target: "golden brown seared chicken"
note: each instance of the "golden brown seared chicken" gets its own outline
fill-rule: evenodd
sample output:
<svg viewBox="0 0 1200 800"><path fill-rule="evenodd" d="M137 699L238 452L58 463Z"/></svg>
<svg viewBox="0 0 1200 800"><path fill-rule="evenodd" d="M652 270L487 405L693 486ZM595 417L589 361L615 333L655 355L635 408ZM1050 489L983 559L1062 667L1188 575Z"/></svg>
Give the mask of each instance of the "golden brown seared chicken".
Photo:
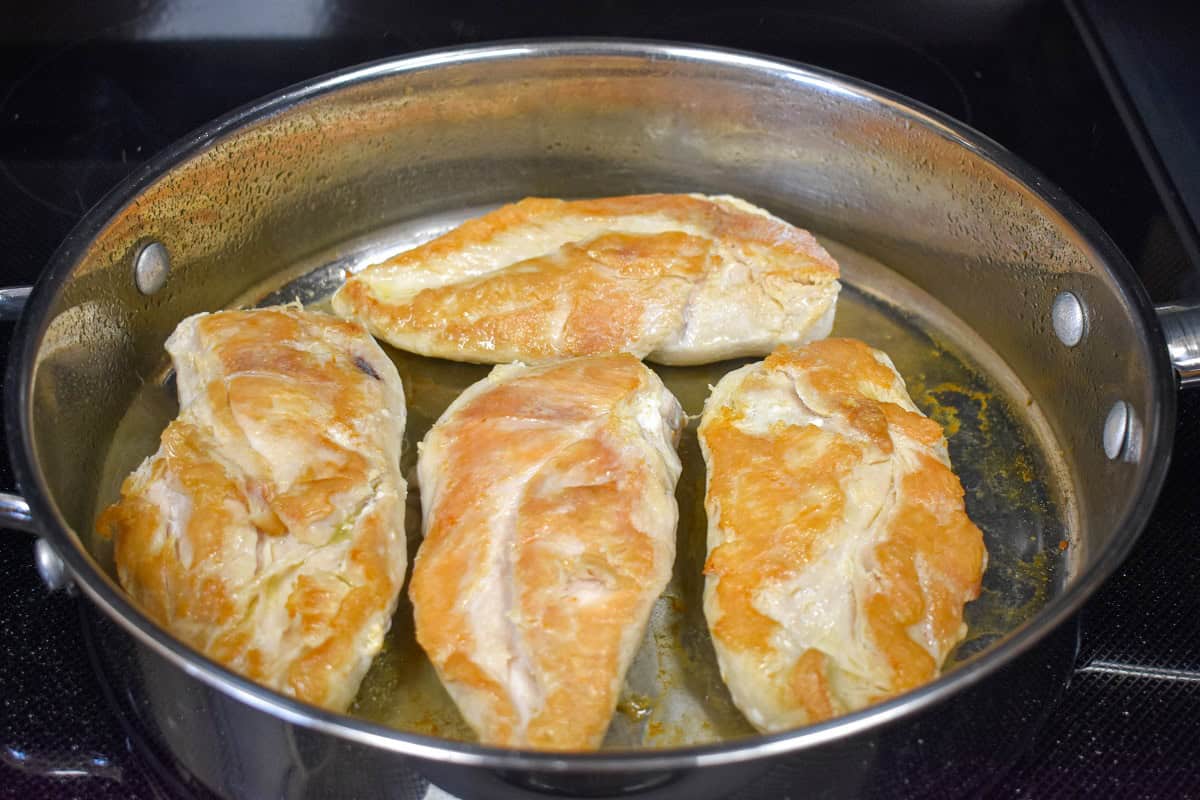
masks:
<svg viewBox="0 0 1200 800"><path fill-rule="evenodd" d="M832 338L795 349L782 347L765 360L732 372L719 382L706 404L698 433L707 465L708 559L706 565L705 610L723 675L737 705L760 731L778 731L823 720L898 694L935 678L950 650L964 637L963 605L978 596L987 558L980 531L966 516L961 483L951 470L942 429L915 408L888 356L858 341Z"/></svg>
<svg viewBox="0 0 1200 800"><path fill-rule="evenodd" d="M781 343L800 343L829 335L839 288L837 262L808 234L735 197L661 194L574 201L530 198L486 214L434 240L353 275L332 299L336 313L363 320L375 335L402 349L429 356L482 363L539 362L565 357L625 352L663 364L700 364L744 355L764 355Z"/></svg>
<svg viewBox="0 0 1200 800"><path fill-rule="evenodd" d="M425 537L415 561L411 588L417 638L464 717L486 744L566 750L597 748L605 735L625 673L643 637L653 603L669 580L674 558L677 515L674 488L681 469L675 446L683 418L680 406L657 376L631 355L581 358L533 368L519 364L497 367L452 404L422 442L418 464Z"/></svg>
<svg viewBox="0 0 1200 800"><path fill-rule="evenodd" d="M404 517L406 485L398 469L406 411L402 386L395 367L361 325L292 307L195 315L181 322L166 344L175 366L181 412L162 434L160 449L123 482L120 500L99 516L98 531L113 538L119 582L148 615L203 654L272 689L329 709L343 709L350 703L390 624L407 565Z"/></svg>

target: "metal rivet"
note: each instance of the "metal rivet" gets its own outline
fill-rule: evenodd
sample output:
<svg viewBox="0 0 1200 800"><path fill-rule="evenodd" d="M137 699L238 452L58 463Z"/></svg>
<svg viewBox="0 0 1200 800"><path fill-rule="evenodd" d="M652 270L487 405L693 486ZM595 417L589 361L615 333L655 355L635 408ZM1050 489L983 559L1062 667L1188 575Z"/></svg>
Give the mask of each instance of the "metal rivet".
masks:
<svg viewBox="0 0 1200 800"><path fill-rule="evenodd" d="M169 255L166 248L162 243L155 241L147 244L138 252L134 262L134 277L137 288L143 295L153 295L162 289L165 285L169 276L170 264Z"/></svg>
<svg viewBox="0 0 1200 800"><path fill-rule="evenodd" d="M1132 425L1132 413L1128 404L1124 401L1117 400L1111 408L1104 423L1103 434L1103 446L1106 456L1111 460L1115 460L1121 457L1129 442Z"/></svg>
<svg viewBox="0 0 1200 800"><path fill-rule="evenodd" d="M1055 297L1052 307L1052 323L1054 331L1061 342L1068 347L1074 347L1082 340L1086 331L1086 315L1082 302L1071 292L1065 291L1060 293Z"/></svg>
<svg viewBox="0 0 1200 800"><path fill-rule="evenodd" d="M34 546L35 566L37 571L47 588L54 592L66 587L72 582L61 558L49 543L43 539L38 539Z"/></svg>

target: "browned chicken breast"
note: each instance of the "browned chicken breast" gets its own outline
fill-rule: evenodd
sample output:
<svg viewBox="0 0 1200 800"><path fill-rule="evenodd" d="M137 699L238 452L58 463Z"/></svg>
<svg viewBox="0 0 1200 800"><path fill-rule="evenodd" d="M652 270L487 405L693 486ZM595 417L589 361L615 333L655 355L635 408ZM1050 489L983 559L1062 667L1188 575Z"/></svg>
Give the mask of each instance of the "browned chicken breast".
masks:
<svg viewBox="0 0 1200 800"><path fill-rule="evenodd" d="M101 514L97 529L113 539L119 582L148 615L205 655L275 690L333 710L349 705L389 626L407 566L403 519L406 485L398 469L406 409L401 382L393 364L360 325L292 307L195 315L183 321L166 343L176 369L180 413L162 434L160 449L123 482L120 500Z"/></svg>
<svg viewBox="0 0 1200 800"><path fill-rule="evenodd" d="M965 514L962 486L950 467L943 430L916 410L888 356L858 341L834 339L776 351L767 360L733 371L719 382L706 404L698 434L708 470L706 502L709 524L705 610L723 675L735 701L753 725L764 731L778 731L824 720L900 693L935 678L948 653L964 636L963 605L978 596L986 559L981 533Z"/></svg>
<svg viewBox="0 0 1200 800"><path fill-rule="evenodd" d="M574 359L534 368L518 364L498 367L454 402L426 436L417 462L426 535L416 558L411 586L417 637L464 716L486 744L570 750L598 748L606 732L626 670L644 634L652 605L669 580L674 558L677 513L673 490L681 469L675 446L683 419L681 408L657 376L631 355Z"/></svg>
<svg viewBox="0 0 1200 800"><path fill-rule="evenodd" d="M428 356L485 363L538 362L573 356L625 352L663 364L700 364L744 355L764 355L781 343L801 343L828 335L839 289L837 264L810 234L736 198L662 194L573 201L531 198L498 209L432 241L353 275L332 299L336 313L363 320L374 334L399 348Z"/></svg>

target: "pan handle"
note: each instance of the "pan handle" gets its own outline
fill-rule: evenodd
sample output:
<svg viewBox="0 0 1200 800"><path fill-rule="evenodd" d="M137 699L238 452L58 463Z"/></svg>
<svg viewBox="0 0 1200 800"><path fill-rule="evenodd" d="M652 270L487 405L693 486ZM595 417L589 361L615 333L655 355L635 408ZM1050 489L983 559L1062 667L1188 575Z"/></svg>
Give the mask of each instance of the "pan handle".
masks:
<svg viewBox="0 0 1200 800"><path fill-rule="evenodd" d="M71 587L71 578L61 558L46 540L39 538L34 545L35 563L38 572L46 586L53 590ZM29 505L21 495L0 491L0 528L17 530L37 535L40 531L34 521ZM0 321L14 321L20 317L31 291L30 286L0 287Z"/></svg>
<svg viewBox="0 0 1200 800"><path fill-rule="evenodd" d="M32 287L28 286L0 287L0 321L14 321L20 317L31 291Z"/></svg>
<svg viewBox="0 0 1200 800"><path fill-rule="evenodd" d="M39 529L35 526L29 506L23 497L19 495L0 491L0 528L12 529L35 534L39 533Z"/></svg>
<svg viewBox="0 0 1200 800"><path fill-rule="evenodd" d="M38 531L34 524L29 507L23 497L15 494L0 492L0 528L14 529L36 534ZM0 287L0 322L14 321L19 318L31 292L31 286Z"/></svg>
<svg viewBox="0 0 1200 800"><path fill-rule="evenodd" d="M1166 339L1170 358L1179 379L1180 387L1185 388L1200 387L1200 298L1155 306Z"/></svg>
<svg viewBox="0 0 1200 800"><path fill-rule="evenodd" d="M29 507L24 498L15 494L0 492L0 527L19 530L31 533L39 533L33 522ZM0 287L0 322L13 321L19 318L30 294L32 288L28 286Z"/></svg>

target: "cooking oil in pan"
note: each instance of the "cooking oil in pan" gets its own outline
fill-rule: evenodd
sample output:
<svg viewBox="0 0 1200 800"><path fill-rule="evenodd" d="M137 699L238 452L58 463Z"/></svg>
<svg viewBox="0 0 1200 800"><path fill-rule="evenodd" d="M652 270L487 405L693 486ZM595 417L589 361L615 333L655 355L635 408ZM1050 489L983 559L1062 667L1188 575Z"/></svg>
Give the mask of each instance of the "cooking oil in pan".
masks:
<svg viewBox="0 0 1200 800"><path fill-rule="evenodd" d="M967 607L968 634L946 664L949 670L1031 618L1060 587L1068 574L1071 502L1053 446L1019 382L971 331L926 295L878 263L834 242L824 242L843 267L844 285L833 335L859 338L889 354L904 377L915 404L946 429L952 462L965 487L968 513L983 531L990 558L980 598ZM654 367L692 418L679 444L683 470L677 492L680 513L676 562L672 579L653 611L650 626L629 672L605 745L610 748L662 747L713 742L753 734L721 680L702 610L702 568L705 558L704 467L694 429L711 385L747 359L697 367ZM406 586L382 651L371 668L349 713L403 730L465 740L474 739L415 640ZM410 562L419 544L420 511L415 482L416 444L454 398L491 368L426 358L384 347L402 376L409 408L401 468L410 481L407 521ZM395 252L447 229L465 215L398 229L343 258L319 260L284 273L281 282L245 297L233 305L271 304L297 299L322 309L347 267ZM172 381L148 382L119 427L107 459L96 510L115 499L121 480L157 447L159 433L176 413ZM94 536L94 554L111 568L111 557L103 540Z"/></svg>

